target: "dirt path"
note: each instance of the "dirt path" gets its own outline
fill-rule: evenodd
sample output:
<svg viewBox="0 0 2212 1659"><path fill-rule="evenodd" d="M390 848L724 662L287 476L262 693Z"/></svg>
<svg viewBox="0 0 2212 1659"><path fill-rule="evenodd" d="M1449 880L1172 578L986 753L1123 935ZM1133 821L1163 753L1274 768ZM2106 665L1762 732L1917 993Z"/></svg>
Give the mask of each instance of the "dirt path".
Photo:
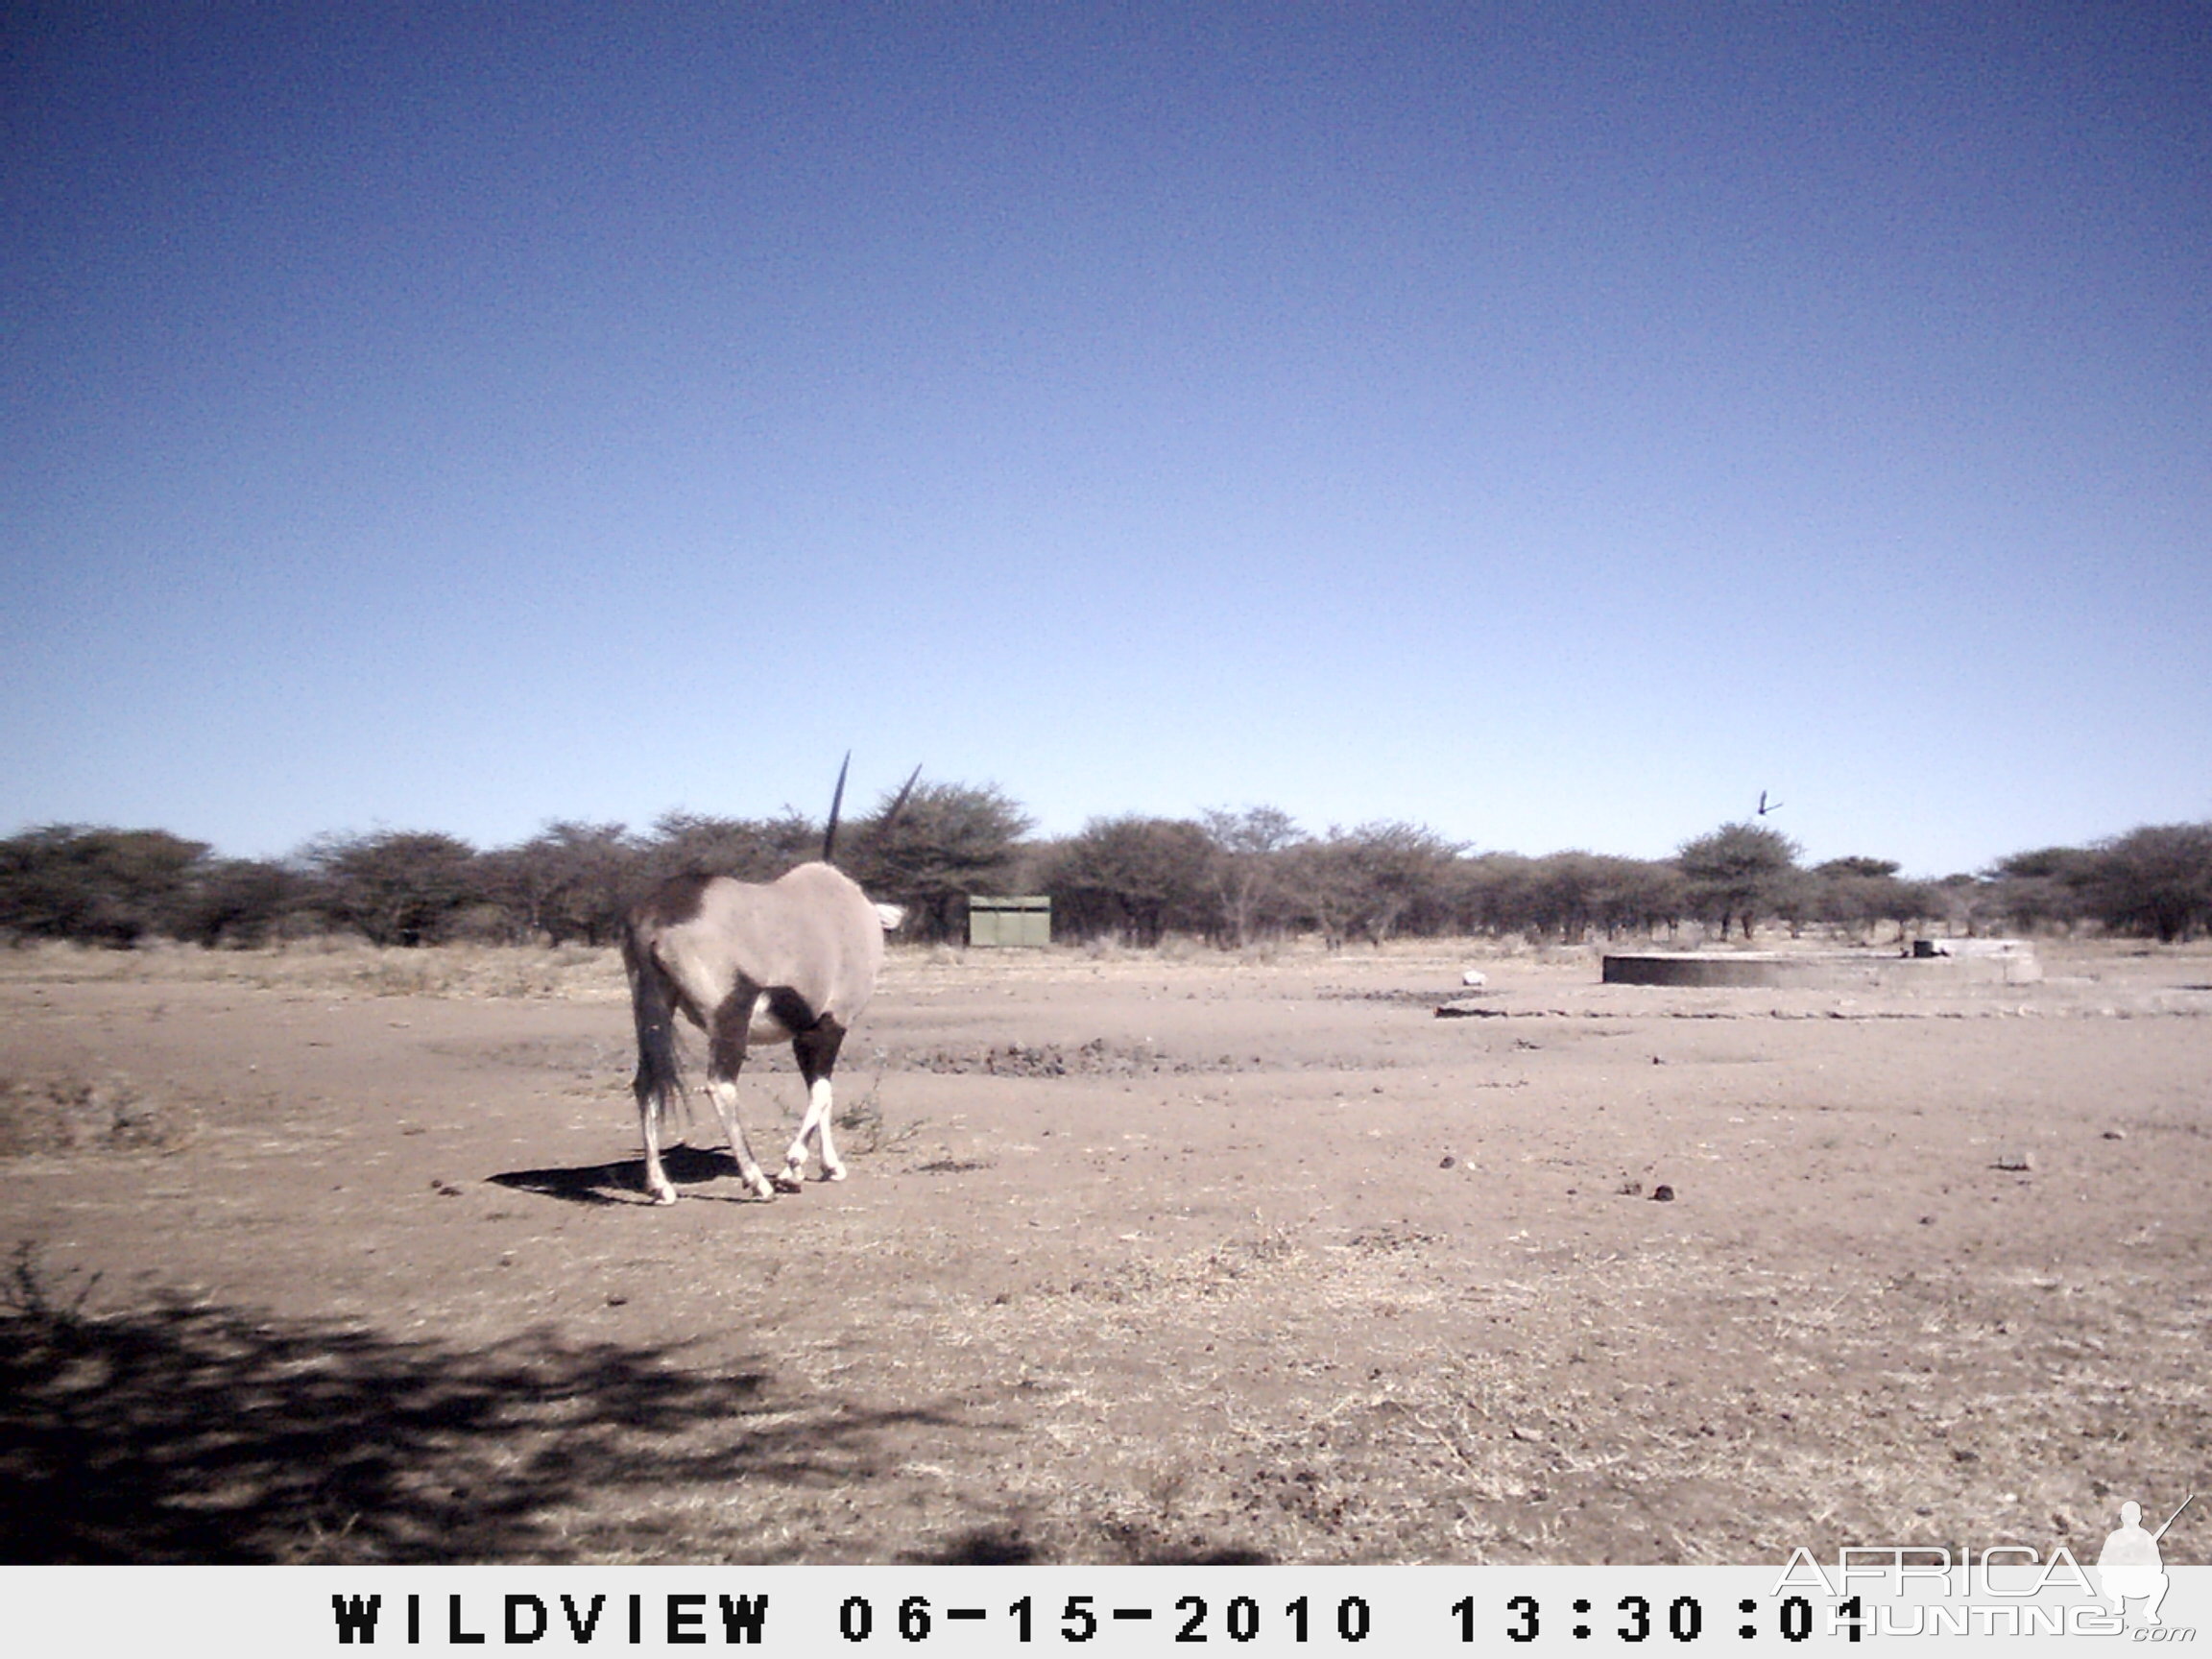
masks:
<svg viewBox="0 0 2212 1659"><path fill-rule="evenodd" d="M0 975L0 1245L16 1248L0 1441L8 1559L1161 1560L1762 1561L1869 1538L2095 1543L2118 1501L2209 1485L2203 1362L2212 1264L2212 960L2107 951L2053 961L2044 986L1863 994L1602 988L1588 958L1486 960L1485 1019L1437 1020L1467 958L1429 950L1273 960L899 955L840 1072L851 1182L749 1203L720 1151L678 1154L674 1210L642 1203L618 974L588 960L514 997L365 995L325 969L123 973L41 957ZM783 1056L744 1086L757 1151L780 1151L801 1094Z"/></svg>

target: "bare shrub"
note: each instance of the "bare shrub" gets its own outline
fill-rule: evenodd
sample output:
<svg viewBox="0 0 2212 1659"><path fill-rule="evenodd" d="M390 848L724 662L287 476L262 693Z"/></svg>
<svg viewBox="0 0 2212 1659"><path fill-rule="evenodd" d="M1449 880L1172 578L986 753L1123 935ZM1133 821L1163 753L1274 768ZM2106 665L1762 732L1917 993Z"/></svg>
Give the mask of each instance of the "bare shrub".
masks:
<svg viewBox="0 0 2212 1659"><path fill-rule="evenodd" d="M880 1098L880 1088L888 1062L887 1052L879 1048L875 1053L875 1070L864 1093L838 1105L832 1120L834 1131L844 1142L844 1150L855 1156L865 1157L900 1149L911 1142L926 1125L926 1119L916 1119L894 1128L888 1125Z"/></svg>

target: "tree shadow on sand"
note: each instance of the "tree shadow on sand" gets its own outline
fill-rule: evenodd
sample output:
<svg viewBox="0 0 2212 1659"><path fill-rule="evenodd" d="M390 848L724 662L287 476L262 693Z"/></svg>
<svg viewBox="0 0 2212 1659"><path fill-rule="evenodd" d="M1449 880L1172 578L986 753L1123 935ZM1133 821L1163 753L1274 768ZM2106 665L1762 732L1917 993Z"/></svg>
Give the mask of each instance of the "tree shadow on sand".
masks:
<svg viewBox="0 0 2212 1659"><path fill-rule="evenodd" d="M325 1322L262 1319L247 1310L177 1304L94 1317L52 1298L23 1252L0 1299L0 1562L172 1563L539 1561L744 1550L744 1540L701 1539L696 1514L680 1532L682 1504L661 1503L685 1488L729 1491L739 1480L812 1489L872 1479L889 1456L878 1445L904 1430L970 1427L929 1410L869 1411L812 1394L792 1407L764 1369L686 1370L666 1348L565 1344L541 1332L474 1353L433 1342L403 1342Z"/></svg>
<svg viewBox="0 0 2212 1659"><path fill-rule="evenodd" d="M1087 1540L1087 1547L1076 1552L1079 1559L1116 1565L1247 1566L1275 1564L1272 1556L1251 1549L1189 1541L1178 1543L1147 1534L1111 1531ZM1066 1557L1063 1551L1035 1542L1019 1523L982 1527L960 1535L939 1550L902 1555L902 1561L933 1565L1029 1565L1057 1563Z"/></svg>

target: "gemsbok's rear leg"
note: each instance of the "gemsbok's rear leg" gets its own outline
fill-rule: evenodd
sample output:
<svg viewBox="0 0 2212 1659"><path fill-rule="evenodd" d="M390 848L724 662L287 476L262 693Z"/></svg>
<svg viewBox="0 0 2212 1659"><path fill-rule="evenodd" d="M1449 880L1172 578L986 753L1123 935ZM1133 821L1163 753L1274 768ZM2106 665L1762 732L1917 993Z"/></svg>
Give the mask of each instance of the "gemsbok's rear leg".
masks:
<svg viewBox="0 0 2212 1659"><path fill-rule="evenodd" d="M807 1090L807 1105L797 1135L787 1150L785 1166L777 1185L787 1191L801 1190L809 1140L818 1145L825 1180L843 1181L848 1173L834 1147L831 1123L833 1113L832 1070L846 1030L834 1018L825 1015L812 1026L795 1035L792 1046Z"/></svg>
<svg viewBox="0 0 2212 1659"><path fill-rule="evenodd" d="M738 1165L740 1178L757 1197L773 1198L776 1190L751 1152L737 1111L737 1079L745 1058L755 1006L759 994L757 988L741 980L714 1010L709 1032L709 1060L708 1092Z"/></svg>
<svg viewBox="0 0 2212 1659"><path fill-rule="evenodd" d="M640 1118L645 1189L657 1205L674 1204L678 1194L662 1169L660 1147L661 1119L679 1088L674 1031L676 998L661 967L631 932L624 939L624 961L632 988L638 1054L633 1088Z"/></svg>
<svg viewBox="0 0 2212 1659"><path fill-rule="evenodd" d="M647 1191L657 1205L670 1205L677 1201L678 1194L662 1169L660 1145L660 1103L641 1084L637 1092L644 1157L644 1179Z"/></svg>

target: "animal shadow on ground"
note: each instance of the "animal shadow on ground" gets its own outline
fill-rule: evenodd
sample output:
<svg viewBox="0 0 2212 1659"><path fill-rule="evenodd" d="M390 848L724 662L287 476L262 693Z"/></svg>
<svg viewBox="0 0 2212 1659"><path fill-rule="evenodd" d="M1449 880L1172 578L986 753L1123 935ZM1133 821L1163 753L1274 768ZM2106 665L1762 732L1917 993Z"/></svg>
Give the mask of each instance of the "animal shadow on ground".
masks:
<svg viewBox="0 0 2212 1659"><path fill-rule="evenodd" d="M12 1563L412 1563L747 1554L751 1539L701 1534L681 1497L752 1483L815 1490L880 1476L878 1439L950 1421L931 1410L867 1410L812 1394L794 1411L764 1370L687 1371L666 1347L570 1346L537 1333L475 1353L434 1342L402 1342L325 1322L265 1319L245 1309L175 1304L94 1316L51 1299L22 1253L0 1304L0 1561Z"/></svg>
<svg viewBox="0 0 2212 1659"><path fill-rule="evenodd" d="M600 1205L650 1202L645 1190L642 1157L610 1164L552 1167L504 1172L487 1177L492 1184L584 1205ZM670 1179L680 1186L724 1179L734 1182L738 1174L735 1157L728 1151L704 1150L678 1144L663 1150L663 1166ZM713 1198L712 1192L694 1195Z"/></svg>

